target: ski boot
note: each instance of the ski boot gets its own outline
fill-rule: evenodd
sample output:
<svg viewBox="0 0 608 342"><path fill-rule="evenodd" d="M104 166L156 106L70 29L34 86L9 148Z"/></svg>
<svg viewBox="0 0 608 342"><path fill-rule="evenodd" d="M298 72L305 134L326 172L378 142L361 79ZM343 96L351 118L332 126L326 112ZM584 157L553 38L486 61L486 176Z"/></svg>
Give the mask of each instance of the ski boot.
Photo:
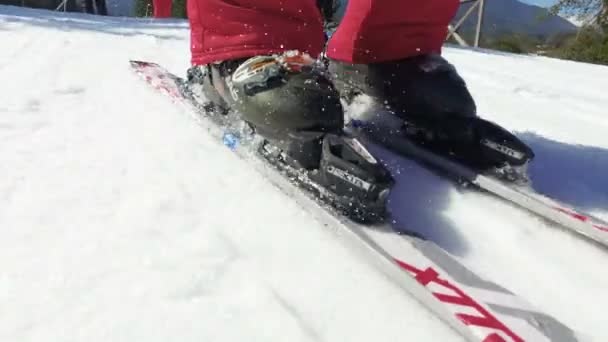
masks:
<svg viewBox="0 0 608 342"><path fill-rule="evenodd" d="M336 86L347 101L359 94L366 94L404 121L400 134L405 134L408 139L434 152L459 161L480 172L493 174L510 181L525 179L525 166L534 156L533 151L514 135L496 124L478 117L476 111L476 105L463 80L452 65L438 54L428 54L396 61L368 64L351 64L329 60L328 67Z"/></svg>
<svg viewBox="0 0 608 342"><path fill-rule="evenodd" d="M299 185L307 189L351 218L361 222L381 222L386 216L386 202L393 180L389 172L356 140L345 135L343 131L343 110L338 93L332 84L319 70L315 60L306 54L290 51L282 54L259 56L196 67L189 72L191 82L199 83L206 98L211 102L217 114L235 113L254 130L256 136L262 136L262 143L258 145L258 152L269 162Z"/></svg>

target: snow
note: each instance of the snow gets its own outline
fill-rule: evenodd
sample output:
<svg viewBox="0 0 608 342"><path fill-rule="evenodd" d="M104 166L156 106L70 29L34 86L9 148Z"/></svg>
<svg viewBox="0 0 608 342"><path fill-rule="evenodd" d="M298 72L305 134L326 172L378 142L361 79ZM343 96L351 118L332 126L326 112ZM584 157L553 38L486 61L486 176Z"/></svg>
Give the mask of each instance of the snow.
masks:
<svg viewBox="0 0 608 342"><path fill-rule="evenodd" d="M294 341L379 340L458 341L462 340L391 282L359 252L348 247L334 228L325 226L201 130L190 117L144 85L129 69L128 59L157 61L180 75L188 68L188 30L186 22L174 20L157 21L58 13L0 6L0 95L0 327L0 341L242 341ZM608 340L603 308L608 307L608 278L605 252L504 203L472 191L462 191L415 164L394 157L389 161L399 180L390 202L400 223L429 237L478 273L515 292L539 308L598 341ZM531 169L533 187L608 220L608 141L604 133L608 127L608 67L549 59L447 47L445 55L460 71L477 99L479 114L516 132L536 150L538 157Z"/></svg>
<svg viewBox="0 0 608 342"><path fill-rule="evenodd" d="M202 131L189 117L147 87L129 71L128 58L154 59L181 72L187 67L187 27L183 22L160 24L79 16L64 18L58 14L0 7L0 71L5 81L0 86L0 175L0 340L5 341L324 341L401 340L404 333L420 340L429 334L444 341L462 341L355 252L346 248L334 231L323 226Z"/></svg>
<svg viewBox="0 0 608 342"><path fill-rule="evenodd" d="M451 49L445 54L462 72L477 100L480 115L497 122L514 131L536 151L537 158L530 168L533 187L555 198L588 211L604 219L608 218L608 139L604 136L608 126L608 97L604 94L608 86L608 67L537 57L517 56L504 54ZM608 339L602 312L608 301L605 291L608 281L605 270L608 265L605 252L556 229L545 228L546 224L519 212L504 204L475 193L458 193L450 190L451 198L446 214L455 230L466 237L466 251L458 253L466 264L526 298L536 306L561 319L572 327L586 333L600 341Z"/></svg>

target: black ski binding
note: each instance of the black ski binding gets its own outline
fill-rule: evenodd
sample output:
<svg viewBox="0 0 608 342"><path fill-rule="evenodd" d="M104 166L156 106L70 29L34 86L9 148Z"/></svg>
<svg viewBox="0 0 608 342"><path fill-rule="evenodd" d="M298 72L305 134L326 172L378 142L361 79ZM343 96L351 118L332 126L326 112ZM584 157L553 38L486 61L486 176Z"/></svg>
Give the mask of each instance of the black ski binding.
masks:
<svg viewBox="0 0 608 342"><path fill-rule="evenodd" d="M308 132L305 137L314 139L293 138L289 140L289 146L285 147L267 140L260 146L259 153L273 165L288 176L293 181L315 194L319 199L333 207L354 221L362 223L371 224L383 222L387 217L386 201L394 181L388 170L373 157L356 139L332 133L312 133Z"/></svg>
<svg viewBox="0 0 608 342"><path fill-rule="evenodd" d="M457 120L439 127L429 128L409 122L404 122L403 131L408 139L434 152L464 164L483 174L492 175L509 182L527 182L527 165L534 157L533 150L512 133L492 122L479 118Z"/></svg>

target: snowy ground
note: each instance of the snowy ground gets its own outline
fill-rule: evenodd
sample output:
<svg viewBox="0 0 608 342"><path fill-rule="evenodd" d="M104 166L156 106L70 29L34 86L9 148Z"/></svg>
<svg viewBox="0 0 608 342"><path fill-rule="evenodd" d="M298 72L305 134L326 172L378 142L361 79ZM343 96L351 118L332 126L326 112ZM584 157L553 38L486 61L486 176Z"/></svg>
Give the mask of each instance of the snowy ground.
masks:
<svg viewBox="0 0 608 342"><path fill-rule="evenodd" d="M144 59L162 63L181 75L188 66L188 30L182 21L153 21L61 14L0 6L0 155L0 341L242 341L397 341L405 338L418 341L457 341L461 340L341 241L332 229L327 229L201 130L190 118L146 87L129 71L127 59ZM404 160L393 160L393 169L401 175L391 203L401 223L431 238L477 272L501 284L567 324L602 342L608 339L604 310L608 305L608 264L605 253L505 204L477 193L456 191L451 184ZM608 68L555 60L449 48L444 55L457 66L476 97L481 115L516 131L537 150L538 158L531 170L535 188L608 219L608 140L604 133L608 127Z"/></svg>

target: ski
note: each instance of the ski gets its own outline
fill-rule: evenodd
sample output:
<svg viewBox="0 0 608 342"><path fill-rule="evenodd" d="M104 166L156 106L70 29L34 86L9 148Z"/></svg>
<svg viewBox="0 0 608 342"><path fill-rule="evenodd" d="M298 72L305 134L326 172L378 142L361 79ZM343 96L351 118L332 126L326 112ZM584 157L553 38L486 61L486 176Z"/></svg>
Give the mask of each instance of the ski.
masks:
<svg viewBox="0 0 608 342"><path fill-rule="evenodd" d="M608 223L572 207L536 192L528 186L503 180L494 175L481 173L463 164L431 151L413 142L405 136L401 128L389 120L378 119L373 122L363 121L354 119L348 124L349 130L352 134L364 140L372 141L401 155L415 160L450 177L458 182L472 185L538 216L554 225L596 244L604 248L608 248Z"/></svg>
<svg viewBox="0 0 608 342"><path fill-rule="evenodd" d="M299 203L308 204L304 207L322 223L357 248L370 256L370 260L390 279L468 341L475 342L539 341L568 342L583 341L582 336L557 319L533 307L522 298L501 286L479 276L474 273L437 245L420 237L395 233L402 230L392 226L390 222L365 225L350 219L320 202L318 198L324 196L323 191L314 191L315 184L303 174L293 170L283 170L273 165L274 148L267 146L244 125L236 120L209 111L210 107L197 99L184 79L173 74L157 64L143 61L130 61L131 67L145 82L166 95L175 103L183 107L206 130L263 175L268 181Z"/></svg>

